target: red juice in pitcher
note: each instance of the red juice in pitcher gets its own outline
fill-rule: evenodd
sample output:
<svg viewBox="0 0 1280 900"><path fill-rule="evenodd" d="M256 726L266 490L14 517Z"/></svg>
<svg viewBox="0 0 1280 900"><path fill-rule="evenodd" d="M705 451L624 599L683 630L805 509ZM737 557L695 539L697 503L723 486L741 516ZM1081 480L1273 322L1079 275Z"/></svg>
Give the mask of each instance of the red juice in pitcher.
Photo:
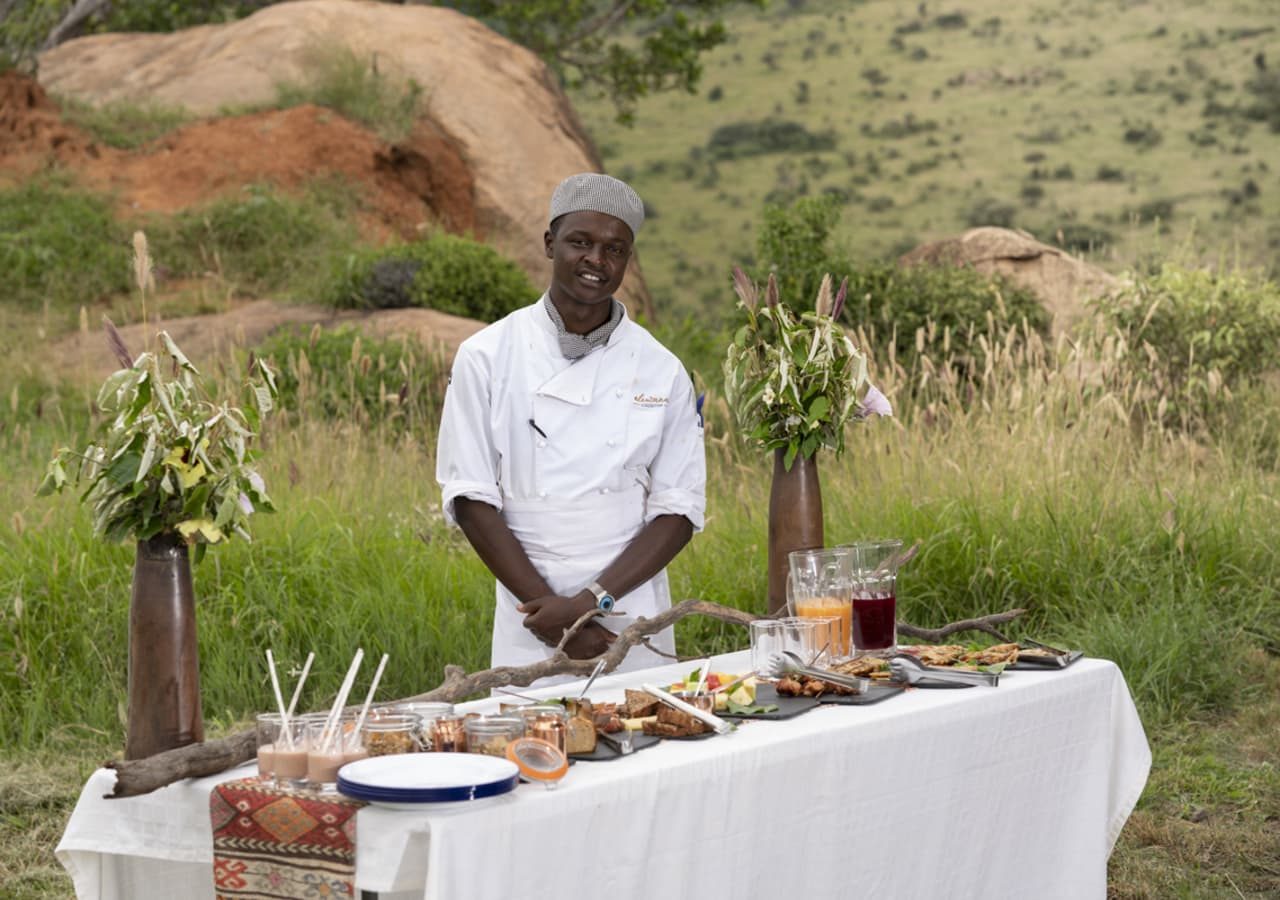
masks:
<svg viewBox="0 0 1280 900"><path fill-rule="evenodd" d="M893 589L864 593L855 588L852 605L852 636L855 649L859 652L892 649L896 643L896 593Z"/></svg>

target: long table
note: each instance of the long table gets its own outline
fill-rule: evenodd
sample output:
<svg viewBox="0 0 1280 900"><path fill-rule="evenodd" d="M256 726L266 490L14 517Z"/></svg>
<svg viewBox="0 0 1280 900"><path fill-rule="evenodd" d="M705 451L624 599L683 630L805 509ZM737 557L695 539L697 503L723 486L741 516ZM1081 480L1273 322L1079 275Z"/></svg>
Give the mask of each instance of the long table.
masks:
<svg viewBox="0 0 1280 900"><path fill-rule="evenodd" d="M1152 756L1121 670L1109 661L1085 659L1060 672L1006 672L998 688L916 689L870 707L823 706L788 721L750 721L731 734L698 741L670 741L611 762L578 762L555 791L530 783L505 796L406 811L367 806L357 816L356 887L389 898L425 897L429 900L560 900L577 897L660 898L916 897L920 896L1076 898L1105 897L1107 858L1145 783ZM252 773L243 766L220 775L176 783L146 796L106 801L115 773L100 769L89 778L56 852L82 898L109 900L197 900L214 897L208 797L215 783ZM690 666L675 665L598 679L590 694L596 700L620 699L624 687L679 680ZM742 672L749 668L746 651L715 658L717 671ZM488 711L498 702L482 699L461 708ZM573 696L572 683L536 693Z"/></svg>

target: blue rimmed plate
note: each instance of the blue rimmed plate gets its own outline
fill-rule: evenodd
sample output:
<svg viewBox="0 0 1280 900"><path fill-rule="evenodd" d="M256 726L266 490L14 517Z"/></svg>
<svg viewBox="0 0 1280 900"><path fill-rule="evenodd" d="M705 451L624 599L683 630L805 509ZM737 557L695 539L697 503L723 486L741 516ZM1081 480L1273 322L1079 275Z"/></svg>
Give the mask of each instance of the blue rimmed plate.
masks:
<svg viewBox="0 0 1280 900"><path fill-rule="evenodd" d="M337 789L345 795L370 802L396 806L473 800L494 796L514 790L518 783L518 767L508 760L479 754L451 753L421 753L376 757L347 764L338 772Z"/></svg>

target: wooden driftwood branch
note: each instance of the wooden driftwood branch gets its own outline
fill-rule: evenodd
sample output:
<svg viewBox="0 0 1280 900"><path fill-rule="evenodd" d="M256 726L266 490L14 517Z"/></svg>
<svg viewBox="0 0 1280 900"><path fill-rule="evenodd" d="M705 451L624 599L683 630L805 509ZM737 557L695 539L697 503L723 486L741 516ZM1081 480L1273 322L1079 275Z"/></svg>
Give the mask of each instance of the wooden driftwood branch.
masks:
<svg viewBox="0 0 1280 900"><path fill-rule="evenodd" d="M559 646L547 659L520 667L501 666L468 674L458 665L445 666L443 683L432 690L396 702L438 701L455 703L473 695L508 686L524 687L543 677L555 675L588 676L600 658L605 659L604 673L614 671L632 647L646 642L648 637L665 629L689 615L700 615L744 626L762 616L707 601L688 599L650 618L641 617L619 633L609 649L599 658L574 660L562 651L565 642L596 615L584 615L567 630ZM144 759L107 762L106 766L116 770L116 783L109 799L142 795L184 778L215 774L252 759L256 753L255 730L246 730L224 738L168 750ZM936 642L959 631L974 630L986 632L1023 614L1022 608L953 623L934 629L925 629L902 622L898 623L898 634Z"/></svg>
<svg viewBox="0 0 1280 900"><path fill-rule="evenodd" d="M1004 637L995 627L1009 622L1025 613L1026 609L1019 608L971 619L957 621L935 629L928 629L901 622L897 623L898 634L932 642L941 642L947 637L958 632L974 630L989 634L1003 641Z"/></svg>

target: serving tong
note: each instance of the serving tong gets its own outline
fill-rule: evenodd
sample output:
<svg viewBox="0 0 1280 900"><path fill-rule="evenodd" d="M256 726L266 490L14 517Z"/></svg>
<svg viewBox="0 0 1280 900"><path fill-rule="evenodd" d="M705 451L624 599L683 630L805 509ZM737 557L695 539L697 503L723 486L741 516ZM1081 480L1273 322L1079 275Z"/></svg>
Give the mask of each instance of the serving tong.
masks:
<svg viewBox="0 0 1280 900"><path fill-rule="evenodd" d="M978 685L994 687L999 685L999 673L935 667L925 665L913 656L906 654L899 654L889 659L889 665L892 681L910 684L947 683L968 686Z"/></svg>
<svg viewBox="0 0 1280 900"><path fill-rule="evenodd" d="M1070 651L1048 645L1029 638L1024 638L1020 641L1014 641L993 627L989 627L988 631L996 638L1007 643L1017 643L1020 648L1030 647L1042 650L1050 655L1046 657L1037 657L1036 663L1043 661L1048 664L1063 668L1074 662L1078 655L1076 651Z"/></svg>
<svg viewBox="0 0 1280 900"><path fill-rule="evenodd" d="M768 660L768 676L775 679L791 673L804 675L850 689L859 694L865 693L869 685L868 679L843 674L805 664L801 657L790 651L784 650L771 654Z"/></svg>

